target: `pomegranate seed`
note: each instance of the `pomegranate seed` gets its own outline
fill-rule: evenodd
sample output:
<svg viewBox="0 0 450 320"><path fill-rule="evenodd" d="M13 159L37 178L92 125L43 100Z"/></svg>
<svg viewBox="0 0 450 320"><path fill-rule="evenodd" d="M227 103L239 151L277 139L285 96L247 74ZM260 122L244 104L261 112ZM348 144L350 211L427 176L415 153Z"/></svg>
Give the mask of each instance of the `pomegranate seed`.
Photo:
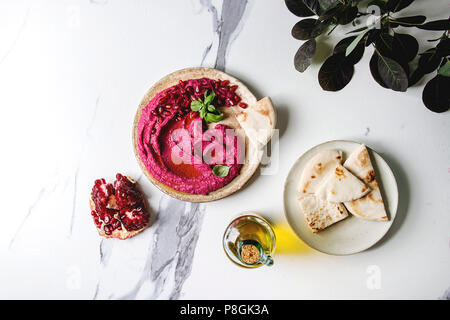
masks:
<svg viewBox="0 0 450 320"><path fill-rule="evenodd" d="M239 105L241 108L247 108L248 106L246 103L242 102L240 102Z"/></svg>

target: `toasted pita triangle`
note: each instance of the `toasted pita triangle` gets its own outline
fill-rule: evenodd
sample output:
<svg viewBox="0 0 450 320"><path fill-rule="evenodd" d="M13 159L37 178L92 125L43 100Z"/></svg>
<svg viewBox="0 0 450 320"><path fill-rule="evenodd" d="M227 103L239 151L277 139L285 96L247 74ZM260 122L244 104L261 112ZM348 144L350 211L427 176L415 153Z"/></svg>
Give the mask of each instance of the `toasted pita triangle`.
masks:
<svg viewBox="0 0 450 320"><path fill-rule="evenodd" d="M302 193L315 193L315 192L322 181L336 166L342 162L342 152L339 150L324 150L313 157L306 165L302 173L299 184L298 191Z"/></svg>
<svg viewBox="0 0 450 320"><path fill-rule="evenodd" d="M309 194L308 195L304 195L298 198L300 206L302 210L308 225L314 233L315 233L328 227L331 225L344 219L348 216L348 212L342 204L329 202L320 200L315 195Z"/></svg>
<svg viewBox="0 0 450 320"><path fill-rule="evenodd" d="M341 165L339 164L331 171L318 188L315 195L320 199L326 201L337 203L350 201L361 198L369 192L370 188L350 172Z"/></svg>
<svg viewBox="0 0 450 320"><path fill-rule="evenodd" d="M270 97L266 97L249 106L237 115L236 118L248 137L251 143L259 149L263 148L265 146L272 136L276 125L276 114Z"/></svg>
<svg viewBox="0 0 450 320"><path fill-rule="evenodd" d="M348 210L354 215L360 218L369 220L380 221L386 221L388 220L378 183L376 179L376 175L367 149L365 145L362 145L354 151L344 163L344 167L353 173L357 177L362 180L373 189L365 196L359 199L344 203Z"/></svg>

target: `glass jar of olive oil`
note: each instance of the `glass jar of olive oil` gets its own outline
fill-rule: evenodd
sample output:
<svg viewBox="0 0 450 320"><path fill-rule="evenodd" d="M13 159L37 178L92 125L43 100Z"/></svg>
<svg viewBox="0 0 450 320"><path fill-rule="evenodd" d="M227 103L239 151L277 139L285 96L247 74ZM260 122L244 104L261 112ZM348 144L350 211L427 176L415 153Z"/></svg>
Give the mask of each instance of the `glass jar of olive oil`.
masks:
<svg viewBox="0 0 450 320"><path fill-rule="evenodd" d="M226 229L223 238L223 245L225 252L231 261L242 267L253 268L259 267L263 265L271 266L273 263L272 255L275 248L275 235L273 230L267 220L251 212L245 212L230 223Z"/></svg>

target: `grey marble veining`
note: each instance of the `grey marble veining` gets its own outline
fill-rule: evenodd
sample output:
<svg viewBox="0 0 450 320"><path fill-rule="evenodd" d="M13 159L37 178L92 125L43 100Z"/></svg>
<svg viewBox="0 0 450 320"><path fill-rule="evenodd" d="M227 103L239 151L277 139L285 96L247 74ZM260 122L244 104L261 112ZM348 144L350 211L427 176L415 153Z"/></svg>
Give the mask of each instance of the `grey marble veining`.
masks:
<svg viewBox="0 0 450 320"><path fill-rule="evenodd" d="M155 231L154 246L151 254L150 271L151 279L156 282L155 289L151 297L153 299L159 298L168 286L172 287L166 292L166 297L170 299L177 299L180 295L182 286L190 273L195 250L200 231L204 213L204 206L199 204L183 202L163 195L160 202L159 213L160 217L157 222L157 226ZM172 272L174 276L170 276Z"/></svg>
<svg viewBox="0 0 450 320"><path fill-rule="evenodd" d="M72 200L72 211L69 228L69 236L72 235L75 216L76 212L77 204L77 194L78 178L80 170L83 154L87 144L89 142L91 135L91 130L95 122L100 101L100 96L97 96L94 106L91 119L88 124L85 131L85 135L81 151L79 155L74 173L73 182L74 185L73 190L74 190Z"/></svg>
<svg viewBox="0 0 450 320"><path fill-rule="evenodd" d="M211 0L200 0L201 5L208 10L212 17L213 32L216 38L205 48L202 59L201 65L204 65L206 59L214 46L214 42L217 41L217 45L214 68L225 71L226 63L227 55L232 43L239 34L242 29L244 22L245 22L244 15L248 9L249 0L231 0L222 2L221 12L219 18L219 11L213 4Z"/></svg>
<svg viewBox="0 0 450 320"><path fill-rule="evenodd" d="M26 222L33 212L38 203L41 201L47 188L43 187L39 192L34 202L30 205L28 210L27 213L16 231L9 244L9 248L11 249L12 248L14 243L19 235L22 229Z"/></svg>
<svg viewBox="0 0 450 320"><path fill-rule="evenodd" d="M450 300L450 287L449 287L440 299L443 300Z"/></svg>
<svg viewBox="0 0 450 320"><path fill-rule="evenodd" d="M94 294L94 299L107 299L111 298L128 299L176 299L180 296L182 287L190 273L196 245L199 235L204 214L204 205L197 204L180 201L165 195L160 200L157 219L151 227L153 233L148 230L134 238L126 241L111 239L103 239L100 243L99 249L100 259L100 273L101 277ZM135 261L133 268L135 277L126 277L126 281L132 280L133 286L125 293L118 291L113 283L120 280L116 279L117 272L126 261ZM130 250L135 250L131 254Z"/></svg>
<svg viewBox="0 0 450 320"><path fill-rule="evenodd" d="M221 22L221 27L219 33L219 44L218 51L215 64L215 68L222 70L225 70L226 64L226 60L228 51L234 39L237 37L243 26L243 18L248 2L247 0L234 0L232 1L223 1L222 8Z"/></svg>
<svg viewBox="0 0 450 320"><path fill-rule="evenodd" d="M7 50L4 55L0 58L0 65L3 63L10 54L16 45L27 23L28 17L29 16L31 3L27 3L27 8L24 15L22 24L21 24L11 45Z"/></svg>

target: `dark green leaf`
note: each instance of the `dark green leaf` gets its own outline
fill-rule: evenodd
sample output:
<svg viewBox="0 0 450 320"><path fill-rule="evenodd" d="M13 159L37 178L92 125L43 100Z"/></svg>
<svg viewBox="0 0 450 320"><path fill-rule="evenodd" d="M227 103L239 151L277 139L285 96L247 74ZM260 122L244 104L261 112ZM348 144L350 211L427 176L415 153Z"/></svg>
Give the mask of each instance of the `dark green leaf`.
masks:
<svg viewBox="0 0 450 320"><path fill-rule="evenodd" d="M317 15L321 15L323 13L320 7L319 2L318 0L302 0L305 5L306 6L313 12Z"/></svg>
<svg viewBox="0 0 450 320"><path fill-rule="evenodd" d="M437 75L436 77L429 81L425 87L423 92L422 99L426 107L430 110L437 113L441 113L450 110L450 78Z"/></svg>
<svg viewBox="0 0 450 320"><path fill-rule="evenodd" d="M445 19L447 20L439 20L428 22L422 25L416 26L417 28L425 30L433 30L438 31L440 30L445 31L450 30L450 19Z"/></svg>
<svg viewBox="0 0 450 320"><path fill-rule="evenodd" d="M298 50L294 58L294 64L297 71L302 72L303 72L310 66L316 50L316 41L315 39L311 39L304 43Z"/></svg>
<svg viewBox="0 0 450 320"><path fill-rule="evenodd" d="M346 56L345 60L349 63L354 65L360 61L364 53L365 49L364 44L361 42L356 45L356 46L354 50L347 56ZM355 35L351 37L345 38L338 42L335 47L333 52L334 54L341 53L345 53L349 46L356 39Z"/></svg>
<svg viewBox="0 0 450 320"><path fill-rule="evenodd" d="M355 5L354 7L346 7L342 12L338 13L337 18L338 16L338 22L340 25L344 25L348 24L354 20L357 17L358 13L358 9Z"/></svg>
<svg viewBox="0 0 450 320"><path fill-rule="evenodd" d="M316 14L310 10L303 2L302 0L285 0L285 3L290 12L297 16L302 17L306 17L313 16Z"/></svg>
<svg viewBox="0 0 450 320"><path fill-rule="evenodd" d="M377 49L383 56L387 56L390 57L394 56L393 48L395 39L390 34L386 32L382 32L379 36L377 40L375 41L375 45Z"/></svg>
<svg viewBox="0 0 450 320"><path fill-rule="evenodd" d="M395 38L394 46L394 50L397 50L399 55L401 55L401 60L399 57L399 60L408 62L414 59L417 55L419 47L418 41L412 36L407 34L395 33L394 34L394 40Z"/></svg>
<svg viewBox="0 0 450 320"><path fill-rule="evenodd" d="M338 91L342 89L351 81L354 71L354 66L346 61L344 53L339 53L333 55L326 60L320 69L318 76L319 83L324 90L329 91Z"/></svg>
<svg viewBox="0 0 450 320"><path fill-rule="evenodd" d="M406 73L400 64L394 60L387 57L379 56L378 63L378 71L381 78L384 83L390 88L395 91L399 91L404 92L408 89L408 77Z"/></svg>
<svg viewBox="0 0 450 320"><path fill-rule="evenodd" d="M426 18L426 17L422 15L417 15L419 16L413 16L400 18L396 18L391 20L390 25L392 28L396 28L400 25L406 27L410 27L414 26L419 25L425 22Z"/></svg>
<svg viewBox="0 0 450 320"><path fill-rule="evenodd" d="M444 39L440 41L436 48L436 54L441 57L445 57L449 55L450 55L450 39L448 38L449 39Z"/></svg>
<svg viewBox="0 0 450 320"><path fill-rule="evenodd" d="M198 100L195 100L191 102L191 110L195 111L199 111L202 108L203 104L202 102Z"/></svg>
<svg viewBox="0 0 450 320"><path fill-rule="evenodd" d="M224 177L228 176L231 166L217 165L215 165L212 170L213 174L218 177Z"/></svg>
<svg viewBox="0 0 450 320"><path fill-rule="evenodd" d="M345 10L345 6L341 4L338 5L322 13L318 18L319 21L325 21L333 18Z"/></svg>
<svg viewBox="0 0 450 320"><path fill-rule="evenodd" d="M341 3L341 1L339 0L318 0L320 7L322 11L326 11L331 9L337 6L337 5Z"/></svg>
<svg viewBox="0 0 450 320"><path fill-rule="evenodd" d="M444 64L440 67L439 72L440 75L446 77L450 77L450 61L447 60Z"/></svg>
<svg viewBox="0 0 450 320"><path fill-rule="evenodd" d="M417 40L413 37L409 35L396 33L392 36L386 32L382 32L375 41L375 45L380 54L396 61L402 65L406 72L408 68L408 62L412 60L417 54L418 48L418 44Z"/></svg>
<svg viewBox="0 0 450 320"><path fill-rule="evenodd" d="M397 12L402 10L410 5L415 0L389 0L386 5L386 9L389 11L393 12Z"/></svg>
<svg viewBox="0 0 450 320"><path fill-rule="evenodd" d="M308 40L316 37L320 35L325 29L329 24L322 22L320 22L316 19L308 18L302 20L295 24L292 30L292 36L297 39L302 40Z"/></svg>
<svg viewBox="0 0 450 320"><path fill-rule="evenodd" d="M381 30L377 29L372 29L368 31L367 37L365 43L366 48L368 46L377 40L381 33Z"/></svg>
<svg viewBox="0 0 450 320"><path fill-rule="evenodd" d="M377 53L375 52L374 52L371 59L369 64L371 73L375 81L383 87L385 88L389 88L388 87L383 81L379 73L378 68L378 60L379 58Z"/></svg>
<svg viewBox="0 0 450 320"><path fill-rule="evenodd" d="M427 74L432 72L436 70L439 66L442 60L442 56L441 58L437 53L436 49L430 49L420 55L418 66L419 66L424 74Z"/></svg>
<svg viewBox="0 0 450 320"><path fill-rule="evenodd" d="M421 80L425 74L422 69L418 68L410 75L410 76L408 80L408 85L409 87L414 86L417 82Z"/></svg>

